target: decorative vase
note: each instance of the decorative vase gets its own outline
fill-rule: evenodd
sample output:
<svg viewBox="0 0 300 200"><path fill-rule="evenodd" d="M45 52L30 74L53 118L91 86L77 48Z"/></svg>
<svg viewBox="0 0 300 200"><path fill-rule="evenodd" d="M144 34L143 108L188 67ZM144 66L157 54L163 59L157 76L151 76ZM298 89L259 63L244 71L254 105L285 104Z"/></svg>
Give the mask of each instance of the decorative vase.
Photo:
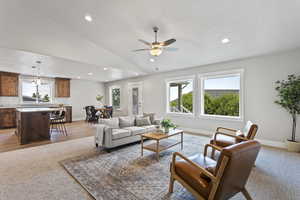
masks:
<svg viewBox="0 0 300 200"><path fill-rule="evenodd" d="M164 127L164 131L165 133L169 133L169 127Z"/></svg>
<svg viewBox="0 0 300 200"><path fill-rule="evenodd" d="M300 142L293 141L287 140L286 139L286 143L288 151L293 152L300 152Z"/></svg>

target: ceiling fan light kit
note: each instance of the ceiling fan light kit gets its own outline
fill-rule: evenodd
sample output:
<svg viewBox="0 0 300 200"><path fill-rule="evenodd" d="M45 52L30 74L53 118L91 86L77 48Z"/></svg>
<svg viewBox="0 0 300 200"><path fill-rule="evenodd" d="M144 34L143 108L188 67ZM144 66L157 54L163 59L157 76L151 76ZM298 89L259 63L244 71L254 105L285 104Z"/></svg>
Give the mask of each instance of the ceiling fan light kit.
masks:
<svg viewBox="0 0 300 200"><path fill-rule="evenodd" d="M149 51L149 53L153 56L157 56L161 55L165 47L177 41L175 40L177 39L170 39L163 42L158 42L157 37L158 32L159 28L157 27L153 27L153 30L155 34L155 41L151 43L141 39L137 40L148 46L150 48L144 49L140 49L134 50L135 52L142 51Z"/></svg>
<svg viewBox="0 0 300 200"><path fill-rule="evenodd" d="M158 47L155 47L150 50L150 54L153 56L158 56L162 53L162 49Z"/></svg>

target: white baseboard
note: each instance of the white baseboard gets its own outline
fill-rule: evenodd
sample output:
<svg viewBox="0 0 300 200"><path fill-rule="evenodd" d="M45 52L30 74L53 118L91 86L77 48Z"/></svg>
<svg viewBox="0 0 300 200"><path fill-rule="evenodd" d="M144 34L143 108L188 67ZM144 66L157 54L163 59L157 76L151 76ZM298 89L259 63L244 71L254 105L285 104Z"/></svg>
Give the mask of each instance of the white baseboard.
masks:
<svg viewBox="0 0 300 200"><path fill-rule="evenodd" d="M262 145L267 146L278 148L286 149L286 146L284 142L275 141L269 140L255 139L258 141L262 144ZM214 132L202 129L197 129L182 127L178 127L181 129L187 132L193 133L195 134L207 136L212 137L212 136L214 133Z"/></svg>
<svg viewBox="0 0 300 200"><path fill-rule="evenodd" d="M257 141L258 141L263 145L273 147L285 149L287 149L286 144L283 142L268 140L257 139Z"/></svg>
<svg viewBox="0 0 300 200"><path fill-rule="evenodd" d="M210 136L210 138L213 134L213 132L202 129L197 129L182 127L180 127L178 128L184 131L192 133L206 136Z"/></svg>
<svg viewBox="0 0 300 200"><path fill-rule="evenodd" d="M81 121L85 120L85 117L81 117L77 118L73 118L72 121Z"/></svg>

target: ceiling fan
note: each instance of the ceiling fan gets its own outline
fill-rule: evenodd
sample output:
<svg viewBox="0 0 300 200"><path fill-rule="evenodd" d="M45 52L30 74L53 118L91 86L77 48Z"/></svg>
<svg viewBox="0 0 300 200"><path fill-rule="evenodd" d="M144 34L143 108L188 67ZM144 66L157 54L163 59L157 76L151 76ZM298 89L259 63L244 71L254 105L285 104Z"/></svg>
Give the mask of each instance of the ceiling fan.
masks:
<svg viewBox="0 0 300 200"><path fill-rule="evenodd" d="M157 27L153 27L153 30L155 34L155 41L151 43L141 39L137 40L148 46L148 48L132 50L135 52L142 51L149 51L152 56L159 56L162 52L163 50L172 51L177 50L177 48L171 48L166 46L168 46L177 41L175 40L177 39L170 39L163 42L158 42L157 37L158 32L159 28Z"/></svg>

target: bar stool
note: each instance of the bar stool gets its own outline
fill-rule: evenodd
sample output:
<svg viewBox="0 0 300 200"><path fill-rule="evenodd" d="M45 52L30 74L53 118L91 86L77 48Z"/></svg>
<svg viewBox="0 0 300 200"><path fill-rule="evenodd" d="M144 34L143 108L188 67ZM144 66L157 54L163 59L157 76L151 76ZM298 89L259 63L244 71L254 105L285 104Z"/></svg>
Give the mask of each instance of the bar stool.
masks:
<svg viewBox="0 0 300 200"><path fill-rule="evenodd" d="M67 136L68 134L67 135L67 130L65 125L66 121L65 122L66 111L64 110L62 110L58 118L58 124L59 124L64 135Z"/></svg>
<svg viewBox="0 0 300 200"><path fill-rule="evenodd" d="M67 130L65 126L65 119L66 111L64 110L60 111L56 111L52 113L51 112L50 119L51 127L50 134L52 134L52 132L55 128L58 132L62 132L66 137L67 135Z"/></svg>

